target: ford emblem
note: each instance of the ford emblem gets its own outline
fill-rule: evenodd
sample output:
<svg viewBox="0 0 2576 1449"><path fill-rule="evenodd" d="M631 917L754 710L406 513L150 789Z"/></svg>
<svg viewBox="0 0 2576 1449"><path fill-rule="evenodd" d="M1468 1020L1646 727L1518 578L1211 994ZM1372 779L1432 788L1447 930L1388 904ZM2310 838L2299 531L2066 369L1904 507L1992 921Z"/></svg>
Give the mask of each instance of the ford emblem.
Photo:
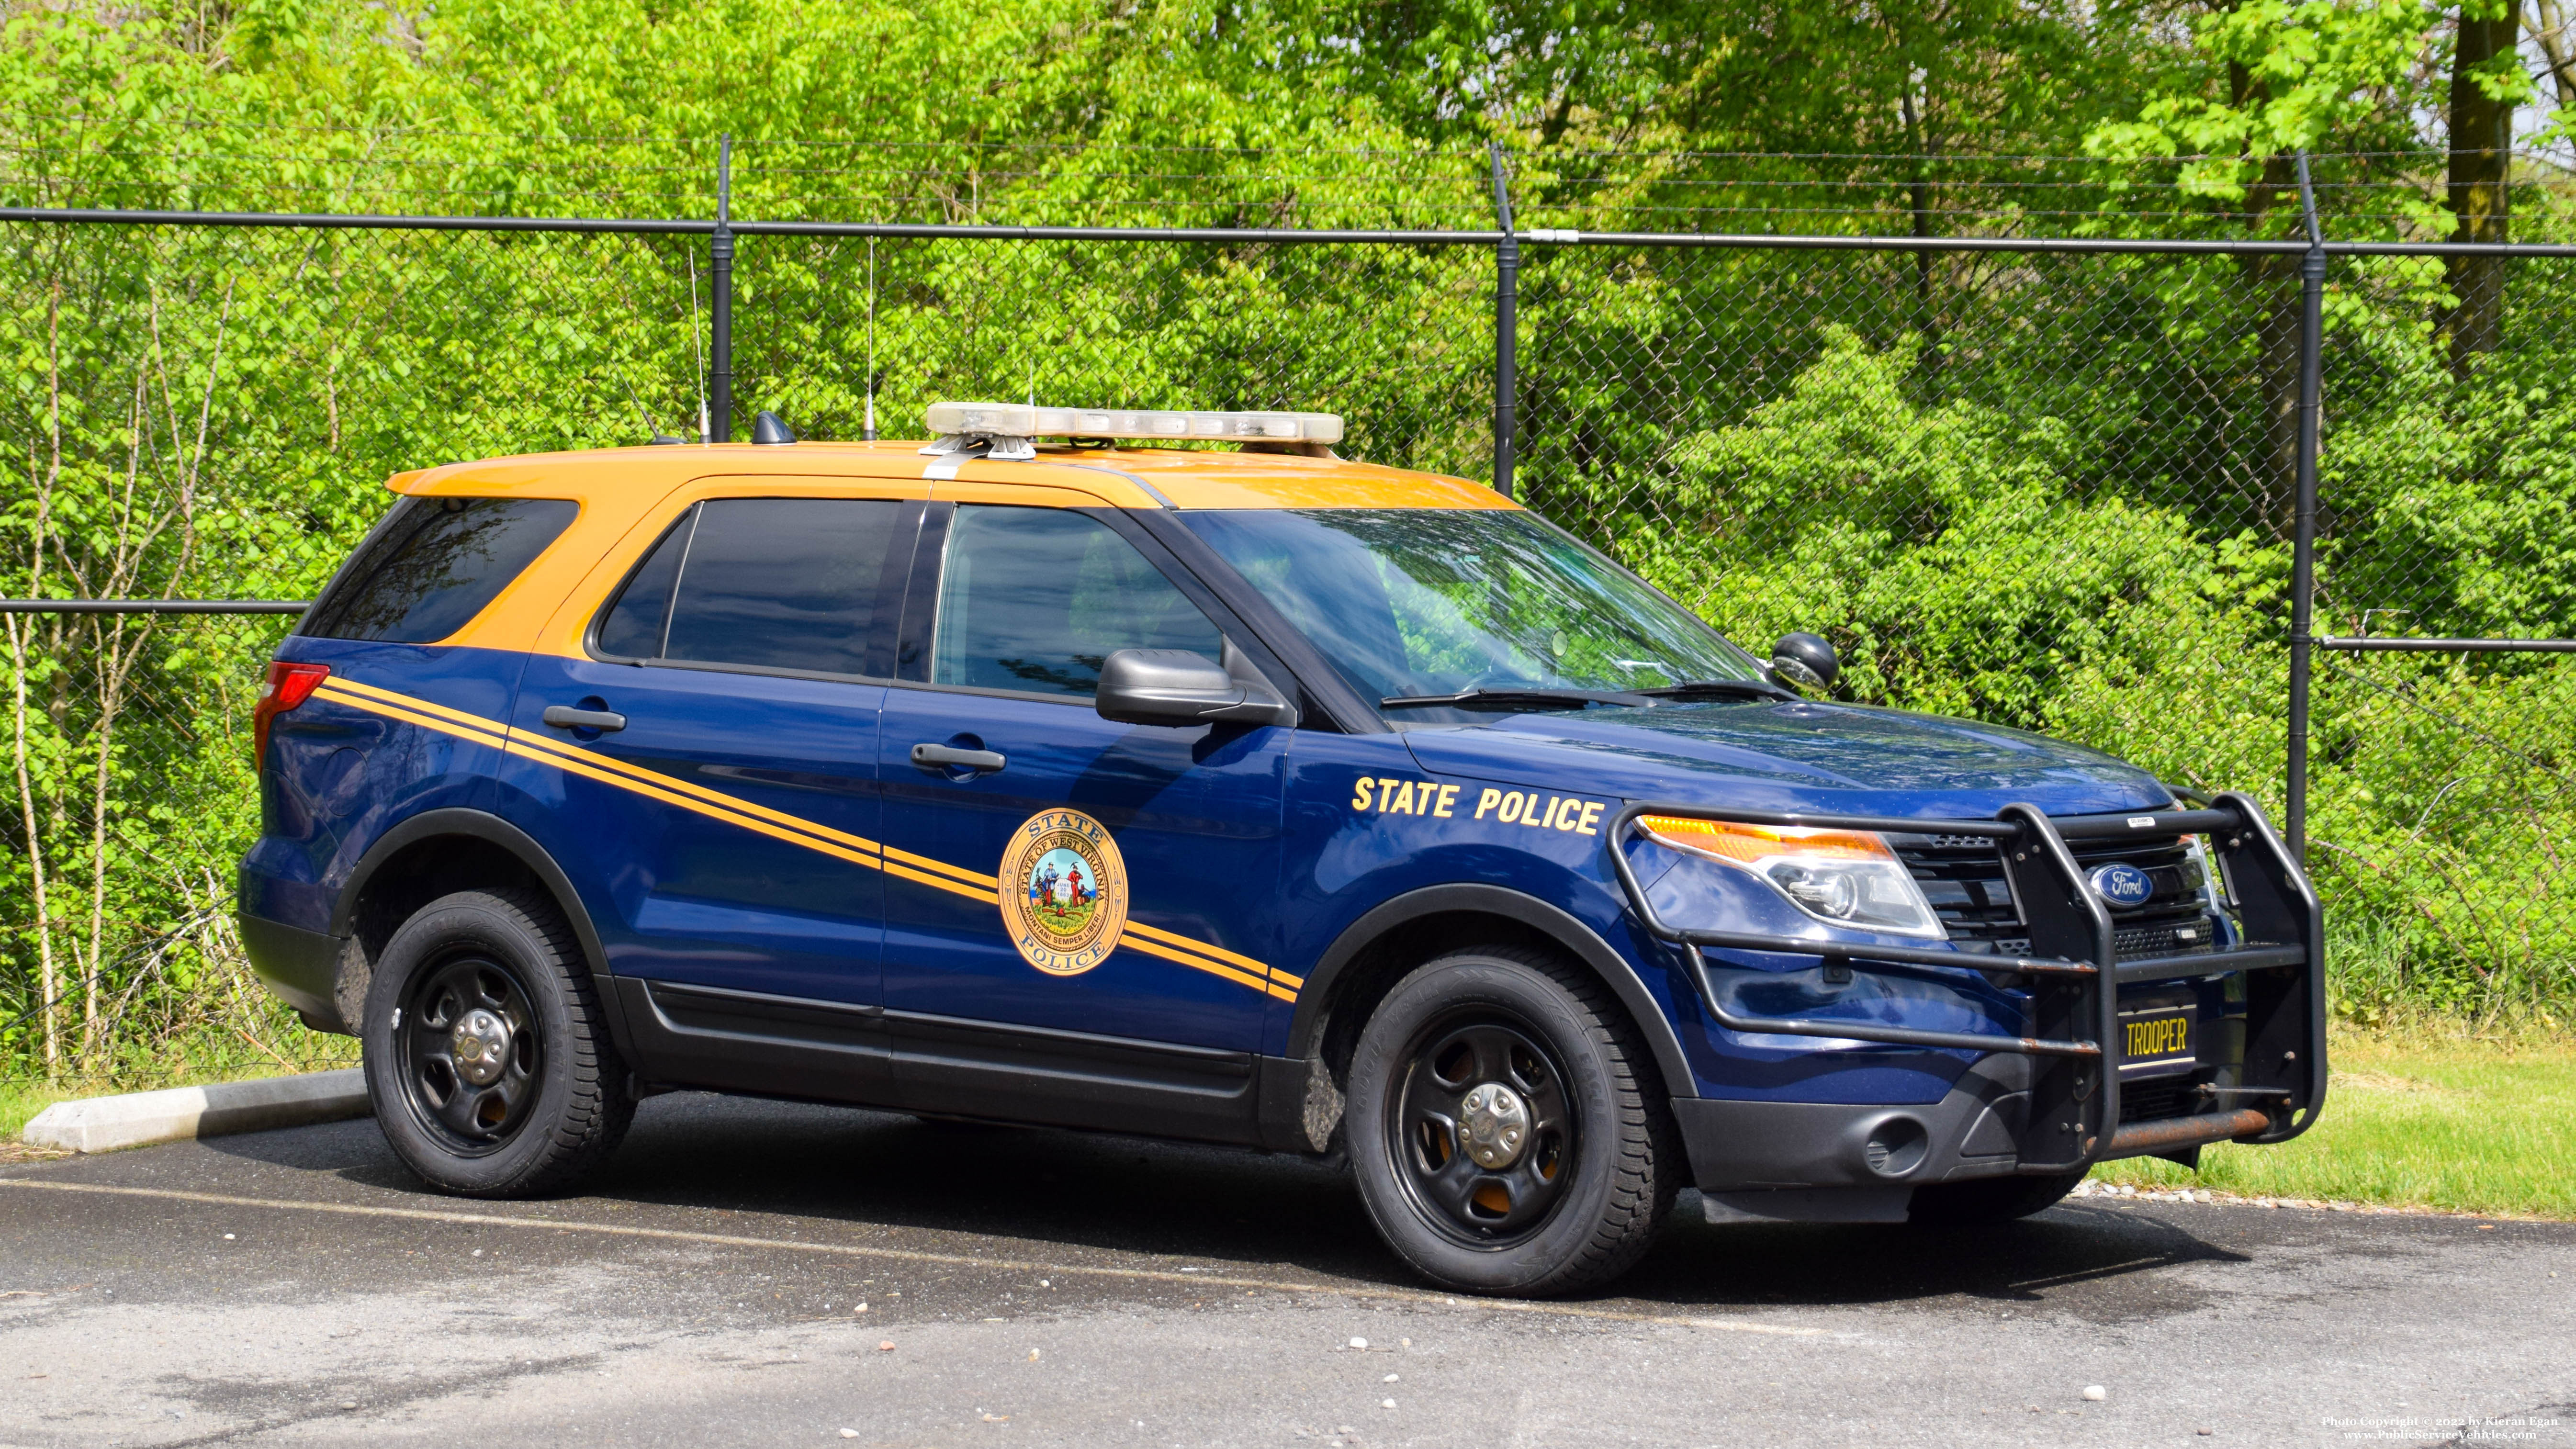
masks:
<svg viewBox="0 0 2576 1449"><path fill-rule="evenodd" d="M2089 883L2095 894L2114 910L2130 910L2145 905L2154 893L2153 881L2146 871L2125 862L2115 862L2097 867L2089 873Z"/></svg>

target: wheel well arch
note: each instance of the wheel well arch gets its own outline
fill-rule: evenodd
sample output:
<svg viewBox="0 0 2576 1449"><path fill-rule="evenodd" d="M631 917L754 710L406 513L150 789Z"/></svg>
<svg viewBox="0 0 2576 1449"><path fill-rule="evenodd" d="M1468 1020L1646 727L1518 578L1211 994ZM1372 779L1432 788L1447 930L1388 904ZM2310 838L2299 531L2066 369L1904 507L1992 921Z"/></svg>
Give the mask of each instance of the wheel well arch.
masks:
<svg viewBox="0 0 2576 1449"><path fill-rule="evenodd" d="M1649 1047L1669 1095L1695 1098L1696 1084L1676 1031L1632 966L1583 921L1545 901L1503 887L1463 884L1425 888L1386 901L1349 925L1320 958L1300 991L1286 1046L1289 1058L1320 1057L1337 1085L1344 1084L1359 1030L1378 1001L1409 971L1433 954L1471 944L1523 945L1566 957L1585 965L1610 988Z"/></svg>
<svg viewBox="0 0 2576 1449"><path fill-rule="evenodd" d="M591 920L569 878L539 843L504 819L480 810L450 808L422 812L387 831L365 852L339 893L329 933L346 941L334 994L348 1018L353 988L361 1002L373 964L401 924L430 901L458 890L495 886L519 886L538 890L550 897L572 927L594 980L609 976L604 949Z"/></svg>

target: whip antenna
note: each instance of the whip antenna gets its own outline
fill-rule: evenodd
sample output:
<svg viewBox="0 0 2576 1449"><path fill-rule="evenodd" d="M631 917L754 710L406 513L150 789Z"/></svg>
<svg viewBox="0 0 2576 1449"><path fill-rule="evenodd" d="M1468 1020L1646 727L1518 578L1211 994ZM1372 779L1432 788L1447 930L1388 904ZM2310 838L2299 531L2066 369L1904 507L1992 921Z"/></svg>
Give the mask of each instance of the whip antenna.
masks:
<svg viewBox="0 0 2576 1449"><path fill-rule="evenodd" d="M653 416L621 369L616 369L616 376L622 387L627 392L640 417L647 425L649 439L654 444L668 444L682 441L664 434Z"/></svg>

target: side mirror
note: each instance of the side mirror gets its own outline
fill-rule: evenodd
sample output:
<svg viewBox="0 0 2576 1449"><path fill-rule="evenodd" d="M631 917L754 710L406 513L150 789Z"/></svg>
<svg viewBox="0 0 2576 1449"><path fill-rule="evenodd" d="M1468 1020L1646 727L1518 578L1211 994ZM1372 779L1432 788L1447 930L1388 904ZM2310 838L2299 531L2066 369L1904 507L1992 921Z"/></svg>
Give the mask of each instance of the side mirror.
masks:
<svg viewBox="0 0 2576 1449"><path fill-rule="evenodd" d="M1095 698L1096 710L1103 718L1122 723L1174 726L1220 723L1294 726L1299 712L1243 660L1235 671L1187 650L1123 649L1110 654L1102 664Z"/></svg>
<svg viewBox="0 0 2576 1449"><path fill-rule="evenodd" d="M1839 661L1833 646L1825 639L1813 633L1794 632L1784 636L1775 644L1770 667L1774 676L1805 689L1829 690L1839 675Z"/></svg>

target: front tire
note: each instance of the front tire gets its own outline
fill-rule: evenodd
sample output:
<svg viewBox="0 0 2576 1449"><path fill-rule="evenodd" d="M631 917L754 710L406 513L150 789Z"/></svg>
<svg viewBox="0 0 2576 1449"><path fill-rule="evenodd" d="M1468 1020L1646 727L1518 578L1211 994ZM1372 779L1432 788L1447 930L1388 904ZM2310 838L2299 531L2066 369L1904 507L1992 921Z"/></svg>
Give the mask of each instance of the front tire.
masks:
<svg viewBox="0 0 2576 1449"><path fill-rule="evenodd" d="M1346 1132L1363 1201L1383 1239L1418 1273L1445 1288L1470 1293L1544 1296L1578 1292L1612 1280L1641 1257L1678 1190L1678 1139L1645 1049L1614 999L1590 976L1539 953L1504 948L1454 953L1408 974L1383 1000L1361 1031L1349 1075Z"/></svg>
<svg viewBox="0 0 2576 1449"><path fill-rule="evenodd" d="M534 1197L566 1188L613 1150L631 1122L634 1103L625 1090L625 1069L607 1033L602 1009L569 925L550 900L531 890L455 892L423 907L394 934L373 972L361 1029L366 1080L379 1125L398 1158L431 1185L447 1192L489 1198Z"/></svg>

